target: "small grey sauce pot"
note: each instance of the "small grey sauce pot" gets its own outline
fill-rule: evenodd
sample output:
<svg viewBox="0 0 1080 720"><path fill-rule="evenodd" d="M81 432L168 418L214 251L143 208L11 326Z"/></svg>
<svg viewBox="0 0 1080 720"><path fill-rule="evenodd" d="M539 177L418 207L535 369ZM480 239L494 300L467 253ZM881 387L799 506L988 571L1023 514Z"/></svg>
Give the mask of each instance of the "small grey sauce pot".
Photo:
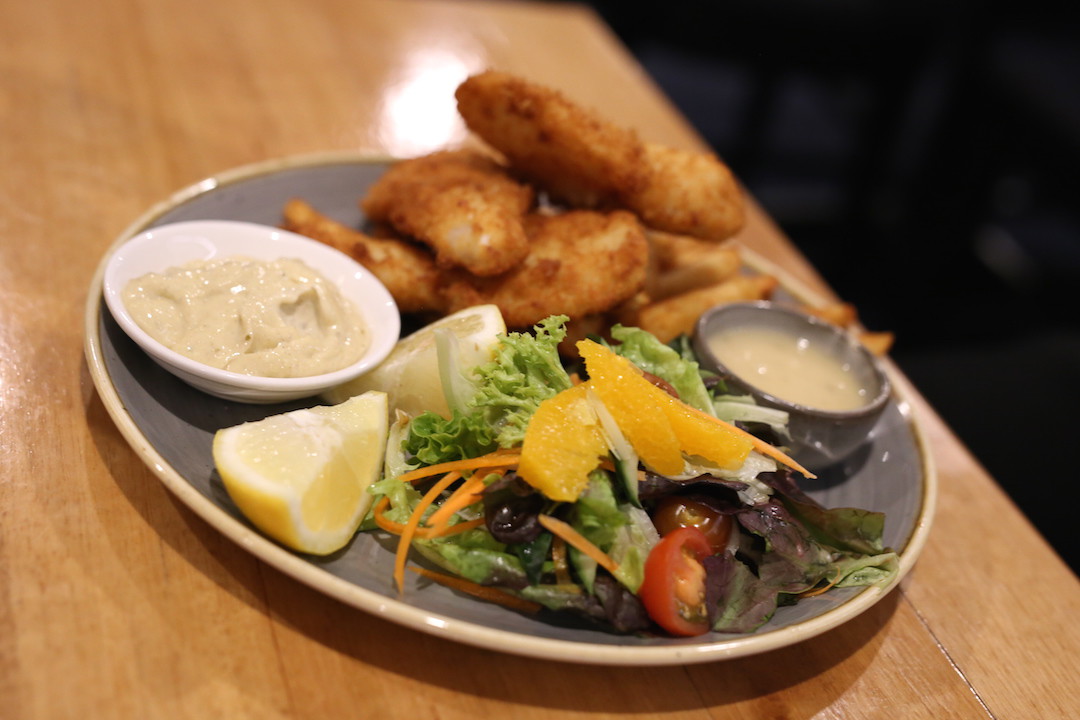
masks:
<svg viewBox="0 0 1080 720"><path fill-rule="evenodd" d="M792 457L810 470L819 470L842 461L866 440L889 401L892 390L887 376L874 356L855 338L839 327L791 308L766 301L720 305L702 314L695 329L693 344L703 367L720 375L733 394L750 394L759 404L786 411L789 415ZM867 404L854 410L828 411L801 405L767 393L728 369L714 354L706 341L709 336L722 330L737 327L766 327L806 338L813 345L847 365L867 392Z"/></svg>

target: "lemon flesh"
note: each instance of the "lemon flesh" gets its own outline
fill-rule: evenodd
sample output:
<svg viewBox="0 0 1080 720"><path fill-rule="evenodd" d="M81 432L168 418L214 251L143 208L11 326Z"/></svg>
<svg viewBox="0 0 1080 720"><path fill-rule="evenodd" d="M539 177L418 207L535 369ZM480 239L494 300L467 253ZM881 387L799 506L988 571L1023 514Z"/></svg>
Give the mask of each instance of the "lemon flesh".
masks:
<svg viewBox="0 0 1080 720"><path fill-rule="evenodd" d="M344 547L354 535L373 502L367 488L380 477L388 432L388 399L386 393L371 391L354 397L338 405L297 410L218 430L213 441L213 460L230 497L251 524L285 546L301 552L324 555Z"/></svg>
<svg viewBox="0 0 1080 720"><path fill-rule="evenodd" d="M414 416L429 410L449 418L449 410L440 378L435 332L446 328L456 339L459 352L459 366L464 372L489 361L499 336L506 333L505 322L497 306L488 304L467 308L442 318L401 339L388 356L378 367L356 379L324 393L323 398L329 402L336 403L365 392L373 390L388 393L391 410L400 410Z"/></svg>

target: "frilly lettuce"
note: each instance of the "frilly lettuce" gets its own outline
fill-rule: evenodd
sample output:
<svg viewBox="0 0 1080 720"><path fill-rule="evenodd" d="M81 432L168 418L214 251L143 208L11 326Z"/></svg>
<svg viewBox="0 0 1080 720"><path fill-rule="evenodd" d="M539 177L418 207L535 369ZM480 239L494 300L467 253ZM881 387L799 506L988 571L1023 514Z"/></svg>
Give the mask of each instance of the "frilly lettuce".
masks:
<svg viewBox="0 0 1080 720"><path fill-rule="evenodd" d="M480 455L500 447L513 447L522 442L529 420L542 401L571 386L571 381L558 355L558 344L565 337L567 316L551 316L535 326L532 333L509 333L500 337L491 361L472 370L470 378L474 392L471 398L463 402L460 398L462 385L455 380L455 395L450 418L426 411L412 421L405 447L408 453L425 465ZM452 353L440 353L440 364L451 368L442 372L444 377L459 372Z"/></svg>

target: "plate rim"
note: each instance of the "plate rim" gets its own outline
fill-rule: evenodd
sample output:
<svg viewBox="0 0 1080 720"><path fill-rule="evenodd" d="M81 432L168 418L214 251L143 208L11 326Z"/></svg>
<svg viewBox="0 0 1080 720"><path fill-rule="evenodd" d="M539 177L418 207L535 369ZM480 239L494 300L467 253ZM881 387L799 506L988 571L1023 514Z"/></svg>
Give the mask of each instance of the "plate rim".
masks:
<svg viewBox="0 0 1080 720"><path fill-rule="evenodd" d="M907 427L911 430L919 457L922 478L919 510L911 533L899 555L899 569L889 585L866 587L838 606L806 620L770 631L706 643L679 645L618 646L523 635L513 631L492 628L426 610L351 583L289 551L239 521L201 493L159 454L128 412L107 370L99 329L103 300L103 276L109 259L118 247L164 214L197 197L227 185L286 170L326 165L373 164L397 161L389 155L348 151L332 151L281 157L232 168L186 186L145 211L120 232L102 256L89 286L84 314L84 354L95 389L112 420L135 453L181 502L216 530L259 559L304 584L346 604L402 626L476 647L545 660L609 666L658 666L708 662L763 653L818 636L863 613L891 592L909 573L925 545L935 514L938 492L938 479L926 432L902 382L894 382L894 397ZM782 287L798 299L810 302L822 297L793 276L739 242L739 249L747 266L776 275ZM900 371L885 357L885 370L894 380Z"/></svg>

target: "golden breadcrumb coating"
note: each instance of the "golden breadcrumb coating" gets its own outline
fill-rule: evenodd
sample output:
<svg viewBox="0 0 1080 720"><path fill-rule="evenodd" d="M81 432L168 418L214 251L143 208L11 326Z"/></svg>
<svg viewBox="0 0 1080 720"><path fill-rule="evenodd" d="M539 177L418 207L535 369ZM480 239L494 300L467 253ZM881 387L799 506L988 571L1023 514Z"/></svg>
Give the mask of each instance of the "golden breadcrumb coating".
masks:
<svg viewBox="0 0 1080 720"><path fill-rule="evenodd" d="M439 313L445 311L445 302L439 290L442 278L433 258L426 248L398 238L376 238L349 227L320 213L304 200L291 198L283 208L283 228L322 242L354 258L380 280L392 295L401 312L408 313L431 312Z"/></svg>
<svg viewBox="0 0 1080 720"><path fill-rule="evenodd" d="M621 208L633 211L647 227L716 241L731 237L745 224L745 199L729 168L715 154L690 152L642 141L633 129L613 123L591 109L579 105L558 92L508 73L488 71L467 78L456 90L459 112L471 131L506 157L513 171L545 191L554 201L576 208Z"/></svg>
<svg viewBox="0 0 1080 720"><path fill-rule="evenodd" d="M624 206L639 215L643 223L652 228L714 241L724 240L736 234L745 224L745 204L742 192L728 167L714 155L690 152L649 143L645 147L649 181L643 189L622 195Z"/></svg>
<svg viewBox="0 0 1080 720"><path fill-rule="evenodd" d="M642 229L634 216L624 211L604 212L577 210L558 215L532 214L527 217L526 224L530 245L530 253L522 265L501 276L493 278L478 278L459 272L449 272L444 292L450 312L476 304L495 303L500 309L509 328L526 328L553 314L565 314L572 319L607 310L635 294L643 286L648 259L648 245Z"/></svg>
<svg viewBox="0 0 1080 720"><path fill-rule="evenodd" d="M369 189L360 206L370 220L389 223L398 233L415 238L431 247L440 266L461 266L481 276L500 274L520 263L528 252L522 218L534 202L534 189L514 180L502 165L476 151L457 150L439 152L395 163Z"/></svg>
<svg viewBox="0 0 1080 720"><path fill-rule="evenodd" d="M570 101L560 93L507 73L488 71L468 78L456 90L458 110L469 129L504 155L515 172L541 187L556 201L580 208L602 207L616 204L622 194L644 190L647 180L643 166L644 146L634 131L609 122L599 115Z"/></svg>

